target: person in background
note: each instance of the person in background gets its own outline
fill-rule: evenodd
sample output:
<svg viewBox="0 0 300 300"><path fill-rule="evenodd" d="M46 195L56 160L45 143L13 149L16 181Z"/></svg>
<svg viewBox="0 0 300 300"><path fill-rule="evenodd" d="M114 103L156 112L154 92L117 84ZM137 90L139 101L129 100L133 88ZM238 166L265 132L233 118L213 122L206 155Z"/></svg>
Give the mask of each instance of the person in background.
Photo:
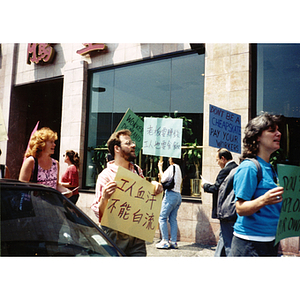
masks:
<svg viewBox="0 0 300 300"><path fill-rule="evenodd" d="M216 180L214 184L207 182L203 177L201 185L205 192L212 193L213 195L212 218L217 218L217 203L219 187L233 168L237 167L237 165L233 159L231 152L224 148L220 148L217 152L216 157L216 161L218 165L219 165L221 169L217 176ZM233 234L233 222L220 222L220 228L219 239L215 253L214 257L228 256L230 252L230 247Z"/></svg>
<svg viewBox="0 0 300 300"><path fill-rule="evenodd" d="M62 176L61 181L61 185L69 189L73 192L72 196L69 198L75 205L78 200L79 196L78 188L79 186L79 176L78 172L79 168L80 160L78 153L73 151L74 150L67 150L64 156L64 162L68 164L67 170L65 172Z"/></svg>
<svg viewBox="0 0 300 300"><path fill-rule="evenodd" d="M117 184L114 180L119 166L123 167L128 170L144 178L142 171L139 166L132 163L136 157L135 150L135 144L131 139L131 132L126 129L113 133L107 143L109 151L114 160L107 162L107 166L98 176L96 184L95 197L94 201L92 204L91 208L99 219L100 224L104 212L110 198L117 188ZM104 226L101 226L106 233L127 256L146 256L146 248L145 241L140 239ZM161 193L163 189L161 184L155 181L151 182L155 187L154 193L157 194Z"/></svg>
<svg viewBox="0 0 300 300"><path fill-rule="evenodd" d="M179 165L180 159L169 157L169 167L163 172L162 168L163 164L163 160L158 162L159 174L160 179L161 177L161 182L165 182L171 179L173 175L174 165L175 167L174 183L174 188L170 190L165 190L165 194L162 203L161 210L159 218L159 224L162 237L161 241L155 245L157 249L167 249L171 248L176 249L178 248L177 241L177 230L178 232L177 217L178 211L182 201L181 193L182 173ZM169 241L168 227L167 223L168 219L170 224L170 239Z"/></svg>
<svg viewBox="0 0 300 300"><path fill-rule="evenodd" d="M72 196L72 192L65 188L60 185L58 181L59 167L59 162L50 156L54 154L55 146L56 146L55 142L57 139L57 133L53 131L47 127L43 127L35 132L32 136L29 143L29 147L25 155L25 159L22 165L19 176L19 181L30 182L35 182L39 184L43 184L58 190L63 193L68 197Z"/></svg>
<svg viewBox="0 0 300 300"><path fill-rule="evenodd" d="M10 175L8 167L4 164L0 164L0 179L5 178L10 178ZM0 157L2 153L2 152L1 148L0 151Z"/></svg>
<svg viewBox="0 0 300 300"><path fill-rule="evenodd" d="M280 117L266 113L264 113L253 119L247 124L243 141L244 147L241 159L242 161L238 168L234 177L234 188L236 205L237 219L235 224L230 256L277 256L278 246L274 246L274 242L282 203L283 188L277 185L278 179L275 171L270 163L270 157L272 153L280 148L281 133L279 131ZM255 165L252 161L246 160L247 157L256 158L260 164L262 169L262 180L257 184L257 169Z"/></svg>

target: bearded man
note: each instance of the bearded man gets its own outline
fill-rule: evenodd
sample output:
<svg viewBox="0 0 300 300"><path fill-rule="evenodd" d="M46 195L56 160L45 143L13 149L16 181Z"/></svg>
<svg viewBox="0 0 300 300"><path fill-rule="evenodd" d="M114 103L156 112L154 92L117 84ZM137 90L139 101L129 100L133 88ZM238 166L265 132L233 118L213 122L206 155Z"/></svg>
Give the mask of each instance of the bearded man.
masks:
<svg viewBox="0 0 300 300"><path fill-rule="evenodd" d="M113 133L107 143L109 151L114 160L108 162L106 167L98 176L96 185L95 198L91 208L99 219L100 224L105 209L110 198L117 188L117 184L114 180L119 166L123 167L128 170L144 178L141 168L133 163L134 159L136 158L135 149L136 145L131 139L131 132L126 129ZM104 226L101 226L104 231L127 256L146 256L146 248L145 241L140 239ZM155 181L151 181L155 186L155 195L163 192L163 188L161 184Z"/></svg>

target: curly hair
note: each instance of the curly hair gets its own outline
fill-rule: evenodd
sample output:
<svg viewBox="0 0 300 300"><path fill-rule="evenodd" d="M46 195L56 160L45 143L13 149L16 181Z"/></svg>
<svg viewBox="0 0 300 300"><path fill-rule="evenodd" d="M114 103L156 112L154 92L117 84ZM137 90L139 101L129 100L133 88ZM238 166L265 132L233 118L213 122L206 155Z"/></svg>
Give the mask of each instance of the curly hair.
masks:
<svg viewBox="0 0 300 300"><path fill-rule="evenodd" d="M71 163L76 166L77 169L79 169L80 159L78 153L72 150L68 150L67 149L66 154L70 160Z"/></svg>
<svg viewBox="0 0 300 300"><path fill-rule="evenodd" d="M30 156L32 156L36 158L40 157L41 152L45 149L46 143L48 141L52 139L53 139L57 140L58 138L57 133L53 131L49 128L48 127L44 127L39 130L36 131L32 136L29 143L29 148L25 154L26 158Z"/></svg>
<svg viewBox="0 0 300 300"><path fill-rule="evenodd" d="M259 144L257 141L258 137L260 137L263 131L270 128L274 129L280 124L282 115L272 115L266 112L265 112L260 115L250 120L246 126L245 131L245 135L243 139L243 150L242 154L241 159L242 160L248 157L256 157L259 149Z"/></svg>

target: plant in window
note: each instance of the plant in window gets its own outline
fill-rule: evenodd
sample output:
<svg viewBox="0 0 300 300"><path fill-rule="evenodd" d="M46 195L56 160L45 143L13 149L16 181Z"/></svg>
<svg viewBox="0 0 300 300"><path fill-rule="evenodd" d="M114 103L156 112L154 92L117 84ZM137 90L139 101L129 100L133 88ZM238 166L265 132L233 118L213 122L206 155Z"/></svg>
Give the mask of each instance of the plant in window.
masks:
<svg viewBox="0 0 300 300"><path fill-rule="evenodd" d="M106 164L106 158L108 153L107 142L103 142L101 145L94 147L88 147L88 151L93 151L92 161L95 165L96 166L97 174L98 174L105 168Z"/></svg>
<svg viewBox="0 0 300 300"><path fill-rule="evenodd" d="M195 167L195 178L200 178L200 169L202 154L202 148L198 148L199 145L196 138L195 143L185 143L186 149L184 149L183 155L183 159L185 159L186 158L189 163Z"/></svg>

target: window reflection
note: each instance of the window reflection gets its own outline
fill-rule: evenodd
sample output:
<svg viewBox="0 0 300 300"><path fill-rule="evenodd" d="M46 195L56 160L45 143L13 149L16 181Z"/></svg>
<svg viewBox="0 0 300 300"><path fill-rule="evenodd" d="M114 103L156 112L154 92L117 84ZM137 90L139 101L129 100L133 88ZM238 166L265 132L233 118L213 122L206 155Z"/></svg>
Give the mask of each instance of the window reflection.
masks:
<svg viewBox="0 0 300 300"><path fill-rule="evenodd" d="M299 99L300 91L300 44L257 44L257 84L256 103L257 113L264 111L275 114L280 114L284 115L283 123L280 129L282 133L281 146L281 150L277 151L273 156L277 156L276 161L289 164L299 165L300 161L299 156L297 152L300 147L300 139L298 137L300 129L300 103Z"/></svg>
<svg viewBox="0 0 300 300"><path fill-rule="evenodd" d="M87 157L85 183L87 187L94 188L97 176L104 164L100 164L95 161L95 153L91 149L103 147L112 133L118 125L128 108L141 117L162 117L167 116L174 117L174 112L177 111L177 116L183 116L192 120L191 124L193 135L184 137L186 142L190 143L194 143L197 138L198 145L202 145L203 117L204 77L204 55L200 55L193 53L175 56L167 58L141 62L111 69L105 69L91 73L90 85L91 84L88 134ZM145 171L144 176L148 172L146 162L150 158L144 157L138 157L137 162ZM102 89L97 93L97 87Z"/></svg>

